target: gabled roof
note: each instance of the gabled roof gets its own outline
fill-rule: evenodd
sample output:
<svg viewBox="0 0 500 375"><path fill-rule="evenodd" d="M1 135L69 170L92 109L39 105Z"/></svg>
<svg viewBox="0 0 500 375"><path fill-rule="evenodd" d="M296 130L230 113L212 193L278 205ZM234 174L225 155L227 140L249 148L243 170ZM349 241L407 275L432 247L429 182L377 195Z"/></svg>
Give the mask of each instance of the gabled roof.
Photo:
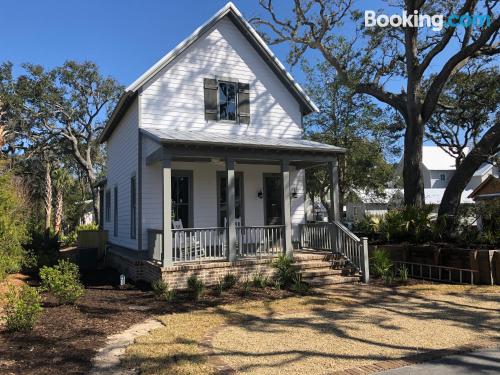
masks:
<svg viewBox="0 0 500 375"><path fill-rule="evenodd" d="M500 193L500 179L492 175L489 175L488 178L476 187L468 197L471 198L476 199L483 195L485 196L492 195L498 196Z"/></svg>
<svg viewBox="0 0 500 375"><path fill-rule="evenodd" d="M141 132L161 143L168 143L173 144L178 143L196 145L224 146L228 147L247 148L253 148L279 150L289 150L308 151L330 153L345 153L346 149L305 139L292 139L245 135L222 135L217 133L215 138L213 133L165 128L141 128Z"/></svg>
<svg viewBox="0 0 500 375"><path fill-rule="evenodd" d="M479 168L474 174L474 176L482 176L488 174L493 168L493 164L489 163L483 163Z"/></svg>
<svg viewBox="0 0 500 375"><path fill-rule="evenodd" d="M134 94L151 79L166 66L176 59L181 53L198 40L218 22L222 19L227 16L243 34L281 81L301 105L303 114L306 115L310 113L319 111L318 108L301 87L294 79L256 31L246 20L241 13L232 2L229 2L212 17L161 59L156 63L128 87L123 95L124 99L120 100L108 122L100 135L99 141L102 143L107 140L121 118L130 104L130 97Z"/></svg>

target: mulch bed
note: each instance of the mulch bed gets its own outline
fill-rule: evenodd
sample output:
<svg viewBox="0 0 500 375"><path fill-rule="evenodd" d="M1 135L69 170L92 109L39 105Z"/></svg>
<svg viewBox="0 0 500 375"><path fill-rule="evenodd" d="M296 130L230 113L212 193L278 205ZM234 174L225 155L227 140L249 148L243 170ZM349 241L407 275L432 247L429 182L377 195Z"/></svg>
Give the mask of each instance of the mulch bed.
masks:
<svg viewBox="0 0 500 375"><path fill-rule="evenodd" d="M187 294L179 294L175 302L169 303L156 299L147 285L128 285L121 290L117 285L119 278L117 273L109 269L85 275L83 279L86 289L85 295L73 306L58 306L50 296L44 295L44 309L40 319L32 331L28 332L13 333L0 330L0 374L83 374L91 369L91 359L97 350L104 345L107 336L122 331L131 326L155 315L202 309L222 304L232 303L236 300L272 300L289 296L291 293L270 288L262 289L254 289L245 294L239 285L219 296L213 290L208 290L204 297L198 302L191 301Z"/></svg>

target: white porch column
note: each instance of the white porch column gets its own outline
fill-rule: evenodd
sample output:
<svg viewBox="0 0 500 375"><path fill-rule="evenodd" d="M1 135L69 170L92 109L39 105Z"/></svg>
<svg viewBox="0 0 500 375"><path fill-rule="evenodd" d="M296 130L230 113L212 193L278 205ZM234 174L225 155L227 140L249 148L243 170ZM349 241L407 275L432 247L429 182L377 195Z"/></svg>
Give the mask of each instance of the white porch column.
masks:
<svg viewBox="0 0 500 375"><path fill-rule="evenodd" d="M330 222L338 221L340 220L339 203L339 191L338 168L338 161L336 157L334 160L328 163L328 169L330 176L330 206L329 218ZM332 224L331 233L331 237L332 251L337 252L341 251L338 234L338 227Z"/></svg>
<svg viewBox="0 0 500 375"><path fill-rule="evenodd" d="M289 160L282 160L281 164L282 184L282 210L284 229L284 243L285 251L287 255L292 255L293 251L292 240L291 213L290 190L290 183Z"/></svg>
<svg viewBox="0 0 500 375"><path fill-rule="evenodd" d="M226 161L227 199L227 237L228 259L230 262L235 261L237 257L236 250L236 246L235 205L235 163L233 159L227 158Z"/></svg>
<svg viewBox="0 0 500 375"><path fill-rule="evenodd" d="M329 217L330 221L340 221L339 196L339 187L338 164L338 159L336 158L328 163L328 168L330 175L330 201L331 209L329 215L331 217L333 212L333 218Z"/></svg>
<svg viewBox="0 0 500 375"><path fill-rule="evenodd" d="M163 200L162 209L163 225L162 246L163 250L162 253L162 263L163 267L173 265L172 238L172 216L171 214L172 210L171 187L171 158L169 157L163 160L162 170Z"/></svg>

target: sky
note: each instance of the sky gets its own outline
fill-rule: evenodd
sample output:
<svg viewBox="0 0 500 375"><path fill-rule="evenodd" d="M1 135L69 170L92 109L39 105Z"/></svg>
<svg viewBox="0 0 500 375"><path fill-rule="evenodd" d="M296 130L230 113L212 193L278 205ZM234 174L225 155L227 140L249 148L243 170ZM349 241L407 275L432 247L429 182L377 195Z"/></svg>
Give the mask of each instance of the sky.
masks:
<svg viewBox="0 0 500 375"><path fill-rule="evenodd" d="M100 68L102 73L113 77L124 86L128 86L143 73L226 4L227 0L60 0L0 0L2 15L0 38L0 63L7 61L14 63L16 73L20 73L19 64L27 62L41 65L50 68L63 64L65 60L94 61ZM299 66L291 67L286 63L288 46L284 44L270 47L299 83L304 83L305 77ZM265 15L265 11L260 7L257 0L232 0L247 19L260 15ZM355 6L363 10L381 8L381 0L356 0ZM388 88L393 91L399 91L404 85L404 81L399 78L396 82L392 82ZM445 53L432 63L431 69L439 69L443 61L449 54ZM289 6L288 0L274 0L280 13ZM313 59L319 58L318 52L307 55Z"/></svg>
<svg viewBox="0 0 500 375"><path fill-rule="evenodd" d="M80 61L89 60L96 62L104 74L113 76L123 85L130 84L152 65L226 4L226 0L163 0L100 0L68 1L44 0L2 1L2 31L0 35L0 62L11 61L17 66L24 62L36 63L48 67L60 66L65 60L72 59ZM263 13L258 4L258 0L235 0L234 2L247 19ZM284 64L286 59L286 45L272 48ZM299 68L294 68L293 73L299 81L304 80Z"/></svg>
<svg viewBox="0 0 500 375"><path fill-rule="evenodd" d="M26 62L43 65L49 68L63 64L65 60L71 59L79 61L90 60L97 63L103 74L112 76L126 87L226 4L227 0L68 0L0 0L2 12L2 31L0 35L0 62L11 61L19 72L19 64ZM232 0L247 19L266 14L259 5L257 0ZM288 48L285 44L270 47L300 83L304 83L305 78L299 67L291 67L285 62ZM354 5L361 10L378 9L384 4L379 0L357 0ZM275 6L281 15L289 11L289 0L275 0ZM391 82L390 90L399 91L404 81ZM320 55L312 53L309 57L315 59Z"/></svg>

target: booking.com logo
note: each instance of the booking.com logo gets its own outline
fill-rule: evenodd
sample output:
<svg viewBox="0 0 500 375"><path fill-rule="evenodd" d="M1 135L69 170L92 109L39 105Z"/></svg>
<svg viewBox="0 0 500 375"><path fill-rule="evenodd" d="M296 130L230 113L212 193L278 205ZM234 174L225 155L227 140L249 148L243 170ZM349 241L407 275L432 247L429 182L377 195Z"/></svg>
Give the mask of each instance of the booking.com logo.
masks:
<svg viewBox="0 0 500 375"><path fill-rule="evenodd" d="M366 27L375 27L373 26L384 27L390 26L395 27L432 27L433 32L442 30L444 26L453 27L462 26L465 28L472 26L476 26L481 27L485 24L490 27L491 21L490 16L486 14L470 15L468 12L460 16L454 13L450 14L445 22L445 15L437 14L432 16L418 13L418 11L408 14L405 10L401 15L397 14L394 14L390 16L383 14L377 15L375 11L371 10L366 10L364 16Z"/></svg>

